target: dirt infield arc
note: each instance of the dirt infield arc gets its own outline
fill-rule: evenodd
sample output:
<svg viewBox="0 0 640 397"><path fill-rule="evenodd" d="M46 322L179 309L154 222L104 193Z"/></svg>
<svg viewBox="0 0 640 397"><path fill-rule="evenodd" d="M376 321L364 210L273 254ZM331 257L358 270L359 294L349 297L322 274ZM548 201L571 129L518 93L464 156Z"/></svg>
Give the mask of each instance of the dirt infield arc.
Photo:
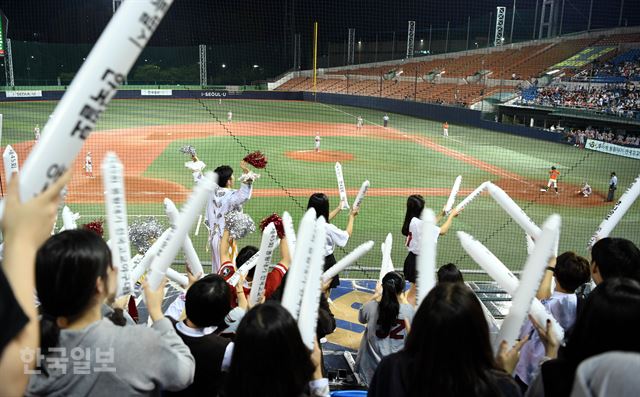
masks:
<svg viewBox="0 0 640 397"><path fill-rule="evenodd" d="M531 181L524 177L439 144L426 137L405 134L395 129L367 126L357 131L354 125L298 122L240 122L224 125L216 123L204 123L152 126L100 131L92 134L85 144L85 150L91 150L96 178L84 177L84 151L74 164L74 176L70 184L67 203L103 203L103 191L99 165L108 151L116 152L124 164L127 201L131 203L161 203L164 197L180 202L186 199L189 190L180 184L167 180L142 176L145 171L170 143L177 140L228 136L227 128L236 136L263 136L267 137L300 136L312 137L320 130L323 136L355 136L379 139L409 141L428 149L433 150L487 172L497 177L494 182L515 198L546 204L579 207L589 207L603 204L603 196L596 194L589 198L580 198L575 193L579 187L564 184L560 196L550 193L545 194L538 191L543 181ZM411 194L421 194L427 196L447 196L450 188L372 188L366 193L370 196L407 196ZM20 160L24 162L35 141L27 141L14 145ZM273 197L286 195L281 189L264 189L256 188L253 195L257 197ZM287 188L288 193L294 196L308 196L316 190L310 189ZM353 154L341 152L325 156L319 161L336 161L332 157L349 158ZM288 152L286 156L295 158L297 152ZM309 161L312 157L304 155L300 160ZM462 189L459 194L468 194L471 190ZM354 196L358 189L350 189L349 194ZM327 191L330 196L338 193Z"/></svg>

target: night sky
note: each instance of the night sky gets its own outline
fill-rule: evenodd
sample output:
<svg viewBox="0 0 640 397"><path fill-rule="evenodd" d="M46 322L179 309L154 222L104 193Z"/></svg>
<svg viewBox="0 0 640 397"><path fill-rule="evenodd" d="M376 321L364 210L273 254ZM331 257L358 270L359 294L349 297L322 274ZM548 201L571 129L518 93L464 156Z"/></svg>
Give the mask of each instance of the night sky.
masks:
<svg viewBox="0 0 640 397"><path fill-rule="evenodd" d="M509 13L514 1L478 0L416 0L400 1L378 0L261 0L257 1L215 0L177 0L155 36L152 45L183 45L248 42L265 40L280 41L287 39L295 31L307 36L311 34L313 21L317 20L320 26L321 40L343 41L348 27L355 27L358 37L369 38L379 33L396 31L405 35L407 20L416 20L418 32L427 30L430 23L436 29L443 29L448 21L459 30L464 30L469 16L472 21L472 29L486 30L489 12L494 12L497 5L508 6ZM90 43L95 41L111 16L112 0L0 0L0 7L10 20L9 38L21 40L74 43ZM564 32L586 30L590 0L565 0ZM621 0L593 0L592 28L617 26ZM515 39L531 38L531 27L536 0L517 0ZM626 0L623 24L640 25L640 0ZM507 14L507 31L512 18Z"/></svg>

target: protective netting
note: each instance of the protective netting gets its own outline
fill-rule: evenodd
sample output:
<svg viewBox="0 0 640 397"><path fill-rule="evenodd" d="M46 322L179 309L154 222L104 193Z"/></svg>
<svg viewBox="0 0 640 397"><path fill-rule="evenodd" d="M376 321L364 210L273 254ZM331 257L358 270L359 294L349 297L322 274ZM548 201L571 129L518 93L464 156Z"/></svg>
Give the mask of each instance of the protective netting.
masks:
<svg viewBox="0 0 640 397"><path fill-rule="evenodd" d="M350 276L376 279L381 261L380 245L388 233L393 233L392 263L400 271L407 251L401 230L409 194L423 194L427 207L441 212L457 175L463 176L457 203L486 180L504 189L538 226L552 213L560 213L563 221L560 251L571 250L587 256L587 241L620 196L640 172L640 108L637 87L640 76L640 16L635 2L574 0L556 1L550 9L533 0L510 3L454 1L435 5L412 1L352 4L344 2L263 2L252 4L177 0L105 113L76 161L65 204L80 215L79 225L105 216L100 165L108 151L114 151L124 164L129 223L156 221L168 227L162 199L169 197L180 207L193 186L191 158L179 150L190 144L208 171L224 164L232 166L238 178L240 159L258 149L267 155L269 164L255 184L253 196L243 209L257 221L275 212L290 211L297 226L312 192L325 192L333 210L339 203L334 163L341 162L350 205L364 180L371 182L346 249L335 252L338 259L363 242L374 239L376 247L346 273ZM73 1L47 6L25 1L2 3L4 35L1 82L2 146L11 145L23 163L63 93L112 14L111 1ZM469 279L487 279L462 249L454 232L462 230L478 238L512 269L520 270L528 253L524 230L486 193L474 200L453 223L452 229L438 240L438 265L452 262L469 272ZM640 211L636 203L616 228L613 235L640 241ZM200 224L197 236L194 228L190 236L202 261L210 261L206 225ZM408 21L416 21L412 60L407 58ZM503 32L496 32L496 6L505 6ZM559 171L557 194L552 186L546 191L552 165ZM606 202L612 171L617 175L614 202ZM331 222L344 229L348 220L346 209ZM313 54L313 22L318 21L317 58ZM258 231L239 243L259 245ZM580 191L585 182L593 188L588 198Z"/></svg>

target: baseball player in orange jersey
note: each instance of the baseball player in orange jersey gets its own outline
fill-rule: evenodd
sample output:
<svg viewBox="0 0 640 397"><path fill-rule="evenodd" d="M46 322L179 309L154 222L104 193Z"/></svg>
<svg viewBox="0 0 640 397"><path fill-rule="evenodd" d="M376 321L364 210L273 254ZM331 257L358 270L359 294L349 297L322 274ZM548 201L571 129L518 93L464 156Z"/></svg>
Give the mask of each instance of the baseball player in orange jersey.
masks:
<svg viewBox="0 0 640 397"><path fill-rule="evenodd" d="M558 172L555 166L552 166L550 171L549 172L549 179L548 183L547 188L540 190L545 192L553 185L556 194L559 194L557 184L557 179L560 174L559 170Z"/></svg>

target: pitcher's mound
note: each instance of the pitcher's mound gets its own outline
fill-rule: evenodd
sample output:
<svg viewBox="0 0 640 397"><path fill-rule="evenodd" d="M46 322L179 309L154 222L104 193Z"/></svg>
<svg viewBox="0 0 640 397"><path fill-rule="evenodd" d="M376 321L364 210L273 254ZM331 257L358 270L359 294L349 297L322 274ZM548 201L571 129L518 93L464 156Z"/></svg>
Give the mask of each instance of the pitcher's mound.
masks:
<svg viewBox="0 0 640 397"><path fill-rule="evenodd" d="M299 151L294 151L286 152L285 155L289 158L296 160L312 162L341 162L348 161L353 159L353 154L340 151L328 151L322 150L318 152L311 150L303 150Z"/></svg>

